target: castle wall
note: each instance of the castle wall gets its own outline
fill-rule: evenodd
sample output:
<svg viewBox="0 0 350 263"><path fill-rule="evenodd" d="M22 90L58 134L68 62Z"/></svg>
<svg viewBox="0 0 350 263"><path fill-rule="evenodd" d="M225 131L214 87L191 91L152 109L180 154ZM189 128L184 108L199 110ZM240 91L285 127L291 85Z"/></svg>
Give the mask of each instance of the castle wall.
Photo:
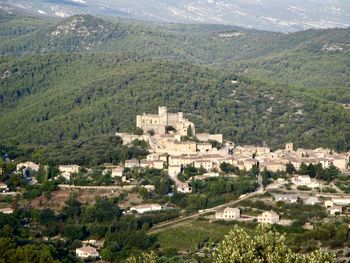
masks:
<svg viewBox="0 0 350 263"><path fill-rule="evenodd" d="M206 141L213 140L220 142L218 143L223 143L223 138L222 134L216 134L202 133L198 133L200 134L196 134L196 136L198 139L198 140L206 142Z"/></svg>
<svg viewBox="0 0 350 263"><path fill-rule="evenodd" d="M168 115L168 120L167 125L170 126L174 127L176 130L176 128L178 121L178 114L176 113L171 113L169 114Z"/></svg>
<svg viewBox="0 0 350 263"><path fill-rule="evenodd" d="M152 130L157 134L165 134L166 130L166 126L161 124L143 124L142 127L144 133L148 133L147 132Z"/></svg>

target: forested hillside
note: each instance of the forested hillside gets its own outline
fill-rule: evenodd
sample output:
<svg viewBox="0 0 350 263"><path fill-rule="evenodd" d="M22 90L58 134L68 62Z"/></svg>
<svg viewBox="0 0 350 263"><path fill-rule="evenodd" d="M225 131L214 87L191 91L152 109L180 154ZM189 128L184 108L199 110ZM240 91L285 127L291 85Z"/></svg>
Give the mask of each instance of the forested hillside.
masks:
<svg viewBox="0 0 350 263"><path fill-rule="evenodd" d="M45 151L50 151L52 158L61 158L74 144L76 151L85 140L104 134L112 134L117 131L131 132L135 127L135 115L145 111L154 113L159 105L167 105L170 111L184 111L188 118L195 122L198 130L223 133L226 138L241 144L266 144L278 148L288 141L293 141L298 147L329 147L339 150L350 150L350 112L339 103L349 103L349 59L348 29L319 30L290 34L264 32L224 26L162 25L120 19L108 21L90 16L77 16L61 21L47 21L23 16L0 13L0 54L0 139L5 145L10 139L31 152L40 147Z"/></svg>

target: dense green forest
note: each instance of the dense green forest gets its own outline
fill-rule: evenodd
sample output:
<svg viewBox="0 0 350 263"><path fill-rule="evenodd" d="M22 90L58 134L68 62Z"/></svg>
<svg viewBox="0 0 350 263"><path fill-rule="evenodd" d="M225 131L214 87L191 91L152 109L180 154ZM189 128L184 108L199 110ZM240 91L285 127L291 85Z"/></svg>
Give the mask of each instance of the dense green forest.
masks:
<svg viewBox="0 0 350 263"><path fill-rule="evenodd" d="M1 10L0 15L0 130L0 141L3 146L15 145L21 151L30 155L40 151L52 159L66 162L70 155L83 150L87 156L94 152L92 145L106 145L106 138L118 131L134 132L136 114L156 111L158 105L167 105L170 111L183 111L190 120L194 121L199 131L223 133L226 138L240 144L264 144L280 148L286 141L293 141L298 147L328 147L341 151L350 150L350 111L341 105L350 102L349 77L349 29L312 30L288 34L266 32L219 25L163 25L122 19L104 20L90 16L75 16L59 22L6 13ZM222 37L222 33L238 33L231 37Z"/></svg>

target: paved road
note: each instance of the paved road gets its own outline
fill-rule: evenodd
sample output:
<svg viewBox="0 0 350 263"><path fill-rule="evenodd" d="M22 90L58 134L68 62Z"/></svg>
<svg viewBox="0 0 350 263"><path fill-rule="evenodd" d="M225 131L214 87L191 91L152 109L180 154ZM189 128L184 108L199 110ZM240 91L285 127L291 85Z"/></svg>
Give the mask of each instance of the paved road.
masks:
<svg viewBox="0 0 350 263"><path fill-rule="evenodd" d="M260 194L264 193L263 189L260 187L254 192L249 193L237 200L231 201L227 203L211 208L203 210L203 212L197 212L191 215L182 217L169 221L163 222L159 224L153 226L149 231L149 233L154 233L158 232L162 229L172 226L187 220L197 218L197 217L205 215L211 212L215 212L219 210L221 210L229 206L235 205L242 201L250 198L258 194Z"/></svg>

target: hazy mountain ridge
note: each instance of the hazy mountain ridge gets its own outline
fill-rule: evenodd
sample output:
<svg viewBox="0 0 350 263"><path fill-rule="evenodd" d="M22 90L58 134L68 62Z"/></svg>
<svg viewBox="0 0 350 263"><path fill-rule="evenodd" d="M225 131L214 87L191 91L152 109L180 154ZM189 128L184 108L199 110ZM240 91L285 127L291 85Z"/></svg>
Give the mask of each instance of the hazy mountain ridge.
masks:
<svg viewBox="0 0 350 263"><path fill-rule="evenodd" d="M1 0L3 8L15 8L41 15L46 15L60 17L67 17L79 13L87 13L101 15L130 17L163 22L228 24L258 29L278 31L294 31L312 28L347 27L350 25L350 5L344 1L338 0L328 0L320 2L316 0L304 1L300 0L294 1L290 0L282 1L274 0L269 2L258 0L251 0L247 1L239 0L179 0L175 1L157 0L148 1L132 0L123 0L119 1L105 0L33 0L29 1L17 0L9 0L7 1Z"/></svg>

